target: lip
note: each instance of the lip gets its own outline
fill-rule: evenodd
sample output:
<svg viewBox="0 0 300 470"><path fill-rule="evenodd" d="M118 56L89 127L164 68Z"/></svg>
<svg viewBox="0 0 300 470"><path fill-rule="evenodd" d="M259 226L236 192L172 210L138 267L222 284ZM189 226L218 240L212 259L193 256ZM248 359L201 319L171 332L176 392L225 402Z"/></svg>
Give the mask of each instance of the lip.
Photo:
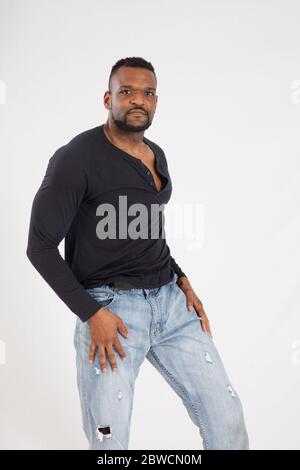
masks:
<svg viewBox="0 0 300 470"><path fill-rule="evenodd" d="M133 114L146 115L146 113L138 110L133 110L135 111L130 111L129 114Z"/></svg>

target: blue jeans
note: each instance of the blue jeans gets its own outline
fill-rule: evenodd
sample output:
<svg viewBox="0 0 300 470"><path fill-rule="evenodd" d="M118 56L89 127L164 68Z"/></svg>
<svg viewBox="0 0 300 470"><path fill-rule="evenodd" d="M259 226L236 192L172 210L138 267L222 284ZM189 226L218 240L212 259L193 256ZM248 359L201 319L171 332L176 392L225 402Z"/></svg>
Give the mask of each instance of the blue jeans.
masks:
<svg viewBox="0 0 300 470"><path fill-rule="evenodd" d="M129 436L135 383L140 367L145 358L155 367L181 399L193 423L198 427L204 449L250 449L240 398L230 382L212 337L209 333L202 330L199 317L195 310L189 311L186 305L186 297L177 284L176 273L171 281L159 288L135 288L122 290L106 285L86 290L92 297L104 303L107 308L121 318L129 333L127 338L118 332L118 336L126 355L125 359L121 359L118 352L114 350L118 368L113 372L106 352L107 373L101 371L97 348L93 364L89 363L90 333L88 323L81 321L77 316L74 338L76 353L77 379L84 430L89 442L89 450L99 450L128 449Z"/></svg>

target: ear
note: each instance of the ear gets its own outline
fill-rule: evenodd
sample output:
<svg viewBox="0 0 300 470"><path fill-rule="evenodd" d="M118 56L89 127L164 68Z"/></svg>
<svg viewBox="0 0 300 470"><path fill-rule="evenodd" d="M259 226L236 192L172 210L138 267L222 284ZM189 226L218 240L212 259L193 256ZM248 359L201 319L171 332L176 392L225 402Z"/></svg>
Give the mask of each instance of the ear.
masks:
<svg viewBox="0 0 300 470"><path fill-rule="evenodd" d="M104 94L103 101L104 106L108 111L111 107L111 94L107 89Z"/></svg>

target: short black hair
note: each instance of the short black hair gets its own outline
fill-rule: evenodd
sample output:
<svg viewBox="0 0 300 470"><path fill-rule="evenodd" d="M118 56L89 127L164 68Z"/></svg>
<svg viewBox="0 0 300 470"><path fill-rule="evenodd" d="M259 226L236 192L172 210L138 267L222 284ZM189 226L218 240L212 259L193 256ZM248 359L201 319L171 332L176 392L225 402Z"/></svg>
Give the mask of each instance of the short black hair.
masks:
<svg viewBox="0 0 300 470"><path fill-rule="evenodd" d="M147 61L141 57L126 57L126 58L118 60L113 66L111 70L108 82L108 87L110 92L111 78L112 76L119 68L123 66L128 67L133 67L144 68L149 70L154 73L154 74L157 79L156 74L153 65L148 61Z"/></svg>

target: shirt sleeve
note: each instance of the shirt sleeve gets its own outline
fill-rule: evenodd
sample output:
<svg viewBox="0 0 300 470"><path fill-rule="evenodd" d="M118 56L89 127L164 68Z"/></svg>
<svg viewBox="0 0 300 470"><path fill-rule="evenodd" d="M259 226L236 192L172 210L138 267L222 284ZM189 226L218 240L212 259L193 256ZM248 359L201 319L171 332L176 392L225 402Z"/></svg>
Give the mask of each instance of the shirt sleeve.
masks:
<svg viewBox="0 0 300 470"><path fill-rule="evenodd" d="M171 256L170 255L171 261L171 266L177 275L178 277L179 278L183 276L186 276L186 274L184 273L176 262L174 258Z"/></svg>
<svg viewBox="0 0 300 470"><path fill-rule="evenodd" d="M26 254L32 264L64 303L84 322L86 321L101 308L101 304L90 296L83 286L79 282L66 262L59 253L58 246L67 233L78 208L86 195L87 189L87 180L81 159L76 157L75 153L63 146L56 151L49 161L45 175L32 203Z"/></svg>

